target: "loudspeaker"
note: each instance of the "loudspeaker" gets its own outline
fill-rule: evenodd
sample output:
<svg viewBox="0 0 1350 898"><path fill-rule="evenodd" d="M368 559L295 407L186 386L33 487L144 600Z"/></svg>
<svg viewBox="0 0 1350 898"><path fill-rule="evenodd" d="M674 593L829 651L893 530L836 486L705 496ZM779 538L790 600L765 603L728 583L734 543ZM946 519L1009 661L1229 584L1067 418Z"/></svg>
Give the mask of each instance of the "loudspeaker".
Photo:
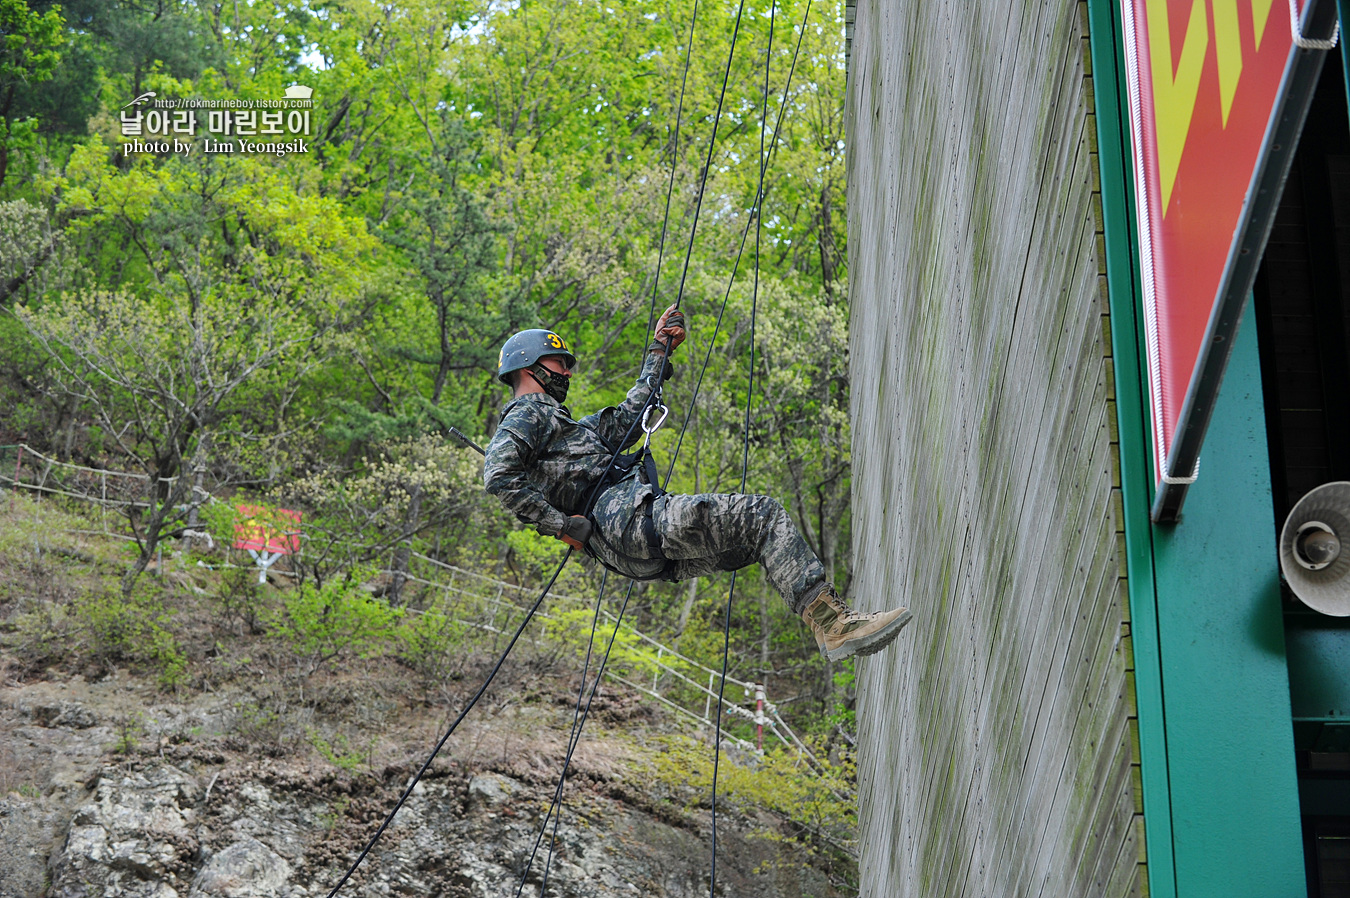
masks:
<svg viewBox="0 0 1350 898"><path fill-rule="evenodd" d="M1282 529L1279 546L1281 569L1292 590L1304 604L1324 614L1335 616L1350 616L1350 482L1340 481L1321 485L1304 495L1292 509Z"/></svg>

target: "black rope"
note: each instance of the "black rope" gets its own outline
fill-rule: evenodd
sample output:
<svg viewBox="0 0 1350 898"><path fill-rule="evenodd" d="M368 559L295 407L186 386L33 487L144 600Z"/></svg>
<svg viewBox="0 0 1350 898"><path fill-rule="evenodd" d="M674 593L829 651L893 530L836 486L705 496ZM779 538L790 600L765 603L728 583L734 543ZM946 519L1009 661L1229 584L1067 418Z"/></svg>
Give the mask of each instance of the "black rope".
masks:
<svg viewBox="0 0 1350 898"><path fill-rule="evenodd" d="M518 885L516 896L520 896L551 817L554 821L554 829L546 862L541 895L547 884L561 815L561 797L573 754L579 742L580 735L616 638L619 625L635 585L631 580L618 618L592 686L591 694L582 711L582 701L599 619L604 590L608 575L606 571L599 591L579 689L576 710L563 766L554 795ZM678 163L679 141L692 49L698 14L698 0L695 0L692 10L671 152L671 167L663 216L663 222L653 282L646 333L653 331L661 271L668 230L673 190ZM649 394L635 421L617 447L607 467L587 500L586 511L589 515L609 474L613 470L624 447L633 433L633 428L659 398L666 368L664 364L657 385ZM682 295L708 170L705 165L679 289L677 293L676 306ZM717 123L720 119L722 99L720 99L709 148L709 160L715 143ZM667 338L665 357L667 362L671 353L671 340ZM725 94L727 80L724 76L722 98ZM733 34L732 51L735 45L735 34ZM731 62L730 54L728 60L728 75Z"/></svg>
<svg viewBox="0 0 1350 898"><path fill-rule="evenodd" d="M578 720L574 717L574 727L554 798L555 814L553 820L553 830L550 837L548 854L540 890L541 897L545 894L557 840L562 810L562 794L573 755L580 741L580 737L606 668L623 617L635 586L635 581L630 581L628 589L601 662L592 681L590 694ZM591 637L592 644L602 605L598 599ZM584 691L585 673L583 669L582 687ZM577 704L580 711L580 690ZM544 822L547 827L547 817Z"/></svg>
<svg viewBox="0 0 1350 898"><path fill-rule="evenodd" d="M425 762L407 786L394 807L352 865L328 894L327 898L333 898L354 873L388 827L446 742L469 712L483 696L551 588L570 558L573 550L569 547L561 563L519 625L507 646L482 685L439 741Z"/></svg>
<svg viewBox="0 0 1350 898"><path fill-rule="evenodd" d="M562 771L549 811L545 817L516 894L516 898L521 895L526 876L537 852L550 818L553 818L554 826L540 894L544 894L543 890L547 883L553 855L553 847L557 841L557 833L561 815L561 797L566 776L596 695L620 627L636 582L631 580L595 677L591 682L590 692L579 718L574 720L574 729L570 737ZM592 628L592 643L599 616L599 602ZM585 674L583 673L583 691L585 684Z"/></svg>
<svg viewBox="0 0 1350 898"><path fill-rule="evenodd" d="M715 896L717 847L717 784L720 762L721 727L722 711L727 674L729 654L729 637L732 605L737 571L732 571L724 613L724 643L723 660L717 700L716 723L714 746L714 761L711 792L711 853L710 876L710 896Z"/></svg>
<svg viewBox="0 0 1350 898"><path fill-rule="evenodd" d="M772 35L776 5L771 7L770 33L769 48L766 52L766 70L761 135L761 162L753 217L756 222L755 284L752 302L751 324L752 344L750 365L751 369L750 386L747 397L746 421L741 491L745 488L748 472L748 456L750 405L753 386L753 372L754 356L753 337L757 305L760 227L762 223L761 209L763 198L763 185L769 159L776 147L787 103L787 98L797 62L810 10L810 0L808 1L801 25L780 108L773 132L773 137L769 144L769 155L764 153L764 132L763 125L767 120L767 105L769 70L771 61ZM595 678L592 682L590 695L579 720L574 713L574 727L569 739L569 746L564 759L563 769L558 782L553 799L542 823L540 833L536 840L516 893L517 898L521 895L523 887L551 817L554 823L541 891L546 888L561 815L560 804L566 776L583 728L612 650L622 618L635 585L631 582ZM720 755L720 726L729 655L729 635L731 608L737 573L732 573L724 621L724 646L722 674L719 687L717 719L717 735L715 746L712 804L712 830L713 854L710 881L710 890L715 890L716 838L716 785ZM710 360L711 351L721 324L732 284L735 278L748 234L749 221L742 237L725 297L719 310L717 324L701 369L697 384L701 384ZM710 165L718 122L723 102L720 98L713 131L714 140L710 141L708 162L705 166L699 193L699 206L696 206L694 224L691 230L690 241L678 296L682 296L685 276L687 271L702 198ZM598 625L601 601L598 597L591 635L579 693L578 706L580 705L580 691L584 690L587 672L593 648L595 630ZM681 428L676 457L691 418L687 413ZM731 62L730 53L722 93L724 98ZM656 294L654 290L649 319L649 330L654 311ZM691 402L691 411L698 394L697 385ZM654 391L648 398L646 405L650 405L654 396L659 395ZM666 228L663 222L662 249L664 245ZM734 53L736 35L734 31L731 49ZM617 461L617 452L610 465L610 470ZM693 24L691 23L690 47L692 47ZM673 470L676 458L672 458L670 469ZM669 213L669 193L666 211L667 218ZM737 32L740 20L740 10L738 9ZM594 503L596 495L592 495L590 505ZM685 71L687 77L688 61L687 55ZM683 104L683 84L680 109ZM667 344L667 358L671 352ZM602 580L601 597L604 588ZM672 169L672 186L674 174Z"/></svg>
<svg viewBox="0 0 1350 898"><path fill-rule="evenodd" d="M654 327L659 282L663 260L676 172L678 167L679 139L693 42L698 12L698 0L694 0L689 35L686 46L686 51L671 154L671 167L656 266L646 332L651 333Z"/></svg>
<svg viewBox="0 0 1350 898"><path fill-rule="evenodd" d="M586 659L583 669L576 710L573 723L573 735L569 736L569 746L565 756L564 766L548 812L545 816L540 833L524 870L516 893L518 898L531 868L548 821L561 801L561 794L572 756L580 737L580 732L589 713L590 703L593 699L601 676L608 662L610 652L613 646L620 620L631 596L635 583L631 580L619 617L615 624L615 630L606 649L593 685L590 699L586 703L586 710L582 713L581 702L594 644L595 630L598 625L602 600L609 572L606 569L598 594ZM619 456L648 409L660 398L665 369L664 361L671 352L671 339L667 337L661 372L655 385L649 393L643 407L616 448L604 473L596 483L586 504L586 515L590 514L610 472L617 463ZM549 855L546 863L544 879L546 885L552 858L552 841ZM555 818L554 840L556 840L557 821L560 817L560 810ZM580 713L579 724L577 714ZM633 515L637 514L634 508Z"/></svg>
<svg viewBox="0 0 1350 898"><path fill-rule="evenodd" d="M555 791L517 888L516 898L520 896L551 818L553 826L540 894L545 894L561 817L561 798L572 759L617 637L617 633L635 584L631 581L600 664L591 685L590 694L586 701L585 709L581 711L581 695L584 691L598 624L605 583L603 579L595 610L578 696L579 717L575 714L563 766ZM763 192L764 179L769 159L776 148L792 79L798 59L810 7L808 0L773 133L769 146L769 155L765 155L764 126L767 121L768 82L772 52L772 37L777 5L772 4L766 65L760 153L761 159L753 218L756 224L755 280L752 296L750 377L747 395L746 419L743 450L743 466L740 489L744 491L748 474L749 427L753 386L754 346L753 342L757 307ZM715 894L716 872L716 788L720 759L721 720L728 666L730 621L736 576L733 570L724 617L724 641L723 664L718 693L712 798L712 860L710 872L710 894ZM733 54L744 4L743 0L739 8L722 89L699 191L677 302L682 298L703 195L705 190ZM702 366L690 407L691 411L710 360L711 352L724 315L728 297L737 272L750 227L747 220L724 299L719 310L717 324ZM652 300L649 309L648 330L652 328L660 271L660 261L663 256L674 176L674 160L668 192ZM697 12L696 2L685 63L684 75L686 80ZM675 454L676 458L691 417L688 412L682 425ZM649 394L644 411L659 394L659 387ZM605 474L614 467L618 456L616 451ZM682 113L684 97L683 81L679 109ZM677 148L680 115L677 111L676 142ZM598 493L592 495L588 506L593 506ZM667 480L676 460L673 456ZM631 425L623 444L632 433ZM668 342L666 355L671 354Z"/></svg>
<svg viewBox="0 0 1350 898"><path fill-rule="evenodd" d="M756 214L746 221L733 265L733 269L718 314L717 321L693 390L666 475L666 480L669 481L682 446L683 439L691 420L715 343L748 237L751 221L758 218L758 211L763 202L762 187L768 160L775 153L787 104L787 100L804 36L812 1L808 0L800 28L799 33L772 138L769 145L769 157L761 158L760 185L755 205Z"/></svg>
<svg viewBox="0 0 1350 898"><path fill-rule="evenodd" d="M507 646L482 685L436 745L427 759L400 796L394 807L357 858L327 896L333 898L355 872L392 822L403 805L444 745L460 724L485 693L517 642L571 557L572 551L570 546L562 561L516 630ZM715 115L708 153L701 176L690 237L676 298L676 306L683 296L703 198L711 166L711 161L728 83L730 70L744 7L744 0L739 5L717 110ZM550 811L560 802L567 772L576 747L613 647L621 621L633 589L631 582L601 663L598 668L585 709L579 718L574 714L574 729L564 761L564 766ZM613 468L636 427L641 421L643 413L660 397L664 376L664 364L642 408L615 450L610 462L588 501L588 512L598 497L599 487ZM736 576L733 571L725 616L723 667L718 699L717 722L717 740L715 751L720 747L720 726L729 652L729 634L731 605ZM663 254L669 215L670 198L673 190L675 160L672 158L672 170L668 194L656 275L654 279L653 296L649 312L649 331L652 324L660 272L660 261ZM694 30L697 14L697 4L696 0L691 25L676 125L674 151L678 153L678 138ZM775 126L773 140L770 145L770 155L775 147L786 104L786 99L805 31L806 16L803 17L802 29L784 90L784 100ZM690 413L699 391L724 314L727 302L725 296L718 315L717 324L701 369L691 402ZM720 750L715 754L713 784L713 857L711 887L715 890L716 834L716 783ZM763 128L761 134L761 163L754 215L758 221L763 197L763 179L768 160L764 155ZM583 671L578 703L580 707L580 692L584 691L587 671L594 641L594 634L598 621L604 585L603 581L598 599L586 664ZM742 238L727 290L728 297L738 269L749 226L748 222ZM741 489L744 490L748 468L748 446L749 394L747 400L747 421ZM755 298L752 302L752 336L754 325L755 306L757 302L759 245L759 230L757 224L755 291ZM544 886L546 886L561 811L554 818L554 831L544 877ZM690 419L687 413L681 429L676 451L677 456ZM521 888L538 849L543 829L522 877ZM769 58L766 58L765 114L767 112L767 86ZM770 49L772 40L773 13L771 9L770 36ZM751 376L753 385L753 366L754 352L752 344L751 357L752 372ZM547 828L549 815L545 816L543 828ZM670 353L669 341L666 347L666 359ZM808 0L806 15L809 15L810 0ZM673 471L675 461L674 456L670 464Z"/></svg>
<svg viewBox="0 0 1350 898"><path fill-rule="evenodd" d="M716 138L722 112L740 26L745 0L740 0L728 54L723 81L708 147L708 152L701 176L686 255L682 269L680 282L676 297L676 306L683 297L702 203L706 190Z"/></svg>
<svg viewBox="0 0 1350 898"><path fill-rule="evenodd" d="M767 165L765 154L765 134L767 123L770 70L773 47L773 31L776 19L776 0L771 0L769 29L766 53L760 140L760 163L754 211L755 235L754 273L749 338L750 355L747 370L747 394L743 434L743 465L739 491L744 494L748 475L748 460L755 365L755 344L760 265L762 221L762 208L764 193L764 181Z"/></svg>
<svg viewBox="0 0 1350 898"><path fill-rule="evenodd" d="M569 735L563 770L559 778L552 801L541 825L540 832L536 839L529 858L522 872L516 893L516 898L521 895L529 872L532 866L550 819L559 803L568 766L578 730L578 721L581 715L586 683L595 642L595 635L599 620L601 607L608 577L608 570L602 577L597 597L586 657L583 667L572 725ZM552 855L550 846L549 863L546 863L544 878L546 882ZM539 894L545 894L542 885ZM556 839L556 828L553 839Z"/></svg>
<svg viewBox="0 0 1350 898"><path fill-rule="evenodd" d="M743 438L743 464L739 490L743 494L747 485L751 418L753 398L755 351L755 332L760 266L760 248L762 225L762 207L767 160L765 156L765 133L767 122L770 68L772 59L773 35L776 13L776 0L771 5L768 41L766 51L760 142L760 166L753 217L756 227L752 305L750 319L750 352ZM720 756L722 711L729 660L730 626L736 578L736 572L732 571L724 614L724 641L721 678L719 683L714 748L714 761L711 788L711 837L710 898L715 898L717 850L717 789L720 767Z"/></svg>
<svg viewBox="0 0 1350 898"><path fill-rule="evenodd" d="M470 710L475 706L499 671L527 625L537 611L571 557L573 549L569 546L564 558L518 628L482 686L452 724L400 797L394 807L356 860L326 897L333 898L359 866L391 823L413 789L448 739ZM612 455L609 465L593 490L587 505L587 513L593 507L605 478L615 465L647 408L660 397L665 368L664 364L649 392L642 409L637 415ZM668 340L666 350L668 356L670 349Z"/></svg>
<svg viewBox="0 0 1350 898"><path fill-rule="evenodd" d="M550 817L554 819L554 830L546 863L541 894L547 883L561 814L560 804L566 776L576 747L602 674L607 664L618 628L618 620L598 670L590 696L582 711L582 702L600 614L601 604L608 576L607 570L602 577L582 674L569 744L553 799L541 825L541 829L522 874L516 893L519 898L547 828ZM668 230L675 177L678 166L679 141L692 49L698 14L698 0L694 1L682 75L681 88L671 150L671 167L663 215L663 221L653 282L646 333L653 331L661 271ZM666 369L664 363L657 386L649 393L641 411L619 444L587 501L586 512L589 516L599 495L600 489L615 465L635 426L650 407L659 400L661 387ZM622 606L625 610L635 584L631 581ZM666 361L671 353L670 339L666 343ZM620 621L624 612L621 608ZM695 212L695 226L698 219Z"/></svg>

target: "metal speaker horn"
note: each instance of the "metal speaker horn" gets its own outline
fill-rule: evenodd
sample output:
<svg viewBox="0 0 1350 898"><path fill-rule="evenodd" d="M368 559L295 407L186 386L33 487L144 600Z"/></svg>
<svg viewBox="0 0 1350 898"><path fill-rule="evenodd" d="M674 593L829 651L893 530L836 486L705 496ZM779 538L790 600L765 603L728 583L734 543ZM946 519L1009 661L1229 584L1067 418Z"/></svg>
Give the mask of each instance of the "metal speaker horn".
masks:
<svg viewBox="0 0 1350 898"><path fill-rule="evenodd" d="M1304 495L1290 512L1282 529L1279 546L1281 569L1290 587L1303 603L1324 614L1343 617L1350 616L1350 482L1340 481L1321 485Z"/></svg>

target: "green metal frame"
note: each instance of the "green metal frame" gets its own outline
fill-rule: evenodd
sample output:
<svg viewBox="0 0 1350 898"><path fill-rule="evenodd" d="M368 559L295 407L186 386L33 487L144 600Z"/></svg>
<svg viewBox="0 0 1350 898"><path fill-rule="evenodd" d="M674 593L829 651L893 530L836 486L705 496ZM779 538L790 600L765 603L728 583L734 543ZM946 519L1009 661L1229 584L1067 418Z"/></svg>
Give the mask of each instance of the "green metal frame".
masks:
<svg viewBox="0 0 1350 898"><path fill-rule="evenodd" d="M1088 7L1096 122L1118 424L1131 630L1135 669L1135 682L1149 894L1158 898L1174 898L1176 890L1166 735L1163 723L1163 699L1151 522L1149 518L1153 484L1142 357L1142 324L1137 315L1142 294L1132 178L1130 171L1131 145L1121 15L1118 0L1089 0Z"/></svg>
<svg viewBox="0 0 1350 898"><path fill-rule="evenodd" d="M1273 538L1273 516L1260 374L1249 302L1247 327L1239 330L1227 379L1219 394L1201 481L1194 486L1185 521L1176 526L1155 526L1148 517L1153 491L1140 299L1141 288L1119 0L1088 0L1119 436L1149 893L1160 898L1196 894L1302 895L1305 889L1286 662Z"/></svg>
<svg viewBox="0 0 1350 898"><path fill-rule="evenodd" d="M1216 894L1278 896L1307 894L1287 660L1270 481L1270 462L1253 305L1248 300L1214 409L1200 478L1189 490L1186 513L1178 525L1153 528L1155 580L1177 891L1179 895Z"/></svg>

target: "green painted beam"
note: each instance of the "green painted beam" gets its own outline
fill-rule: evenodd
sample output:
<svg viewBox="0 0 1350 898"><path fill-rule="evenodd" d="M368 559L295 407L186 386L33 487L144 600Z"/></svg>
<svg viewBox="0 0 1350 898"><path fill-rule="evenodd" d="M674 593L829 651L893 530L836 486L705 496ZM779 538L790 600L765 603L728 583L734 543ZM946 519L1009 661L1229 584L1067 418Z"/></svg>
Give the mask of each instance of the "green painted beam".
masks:
<svg viewBox="0 0 1350 898"><path fill-rule="evenodd" d="M1145 826L1145 843L1150 895L1154 898L1175 898L1177 892L1172 847L1172 819L1153 562L1152 526L1149 519L1152 486L1142 345L1142 322L1138 320L1141 291L1132 188L1129 120L1119 0L1088 0L1097 133L1119 437L1126 554L1140 748L1142 802Z"/></svg>
<svg viewBox="0 0 1350 898"><path fill-rule="evenodd" d="M1274 898L1307 894L1300 816L1263 398L1254 313L1249 299L1211 422L1200 478L1189 490L1186 511L1178 525L1154 530L1154 554L1177 889L1178 895L1257 895Z"/></svg>
<svg viewBox="0 0 1350 898"><path fill-rule="evenodd" d="M1141 770L1150 894L1156 896L1242 894L1278 896L1306 894L1285 651L1273 537L1268 454L1254 326L1240 332L1212 426L1200 480L1191 490L1186 516L1178 526L1154 527L1147 517L1153 489L1143 359L1137 232L1135 226L1119 5L1117 0L1089 0L1096 108L1121 453L1121 473L1140 735Z"/></svg>
<svg viewBox="0 0 1350 898"><path fill-rule="evenodd" d="M1338 43L1345 75L1348 102L1350 102L1350 41L1342 39ZM1347 22L1350 22L1350 0L1337 0L1338 14L1342 32L1345 31Z"/></svg>

